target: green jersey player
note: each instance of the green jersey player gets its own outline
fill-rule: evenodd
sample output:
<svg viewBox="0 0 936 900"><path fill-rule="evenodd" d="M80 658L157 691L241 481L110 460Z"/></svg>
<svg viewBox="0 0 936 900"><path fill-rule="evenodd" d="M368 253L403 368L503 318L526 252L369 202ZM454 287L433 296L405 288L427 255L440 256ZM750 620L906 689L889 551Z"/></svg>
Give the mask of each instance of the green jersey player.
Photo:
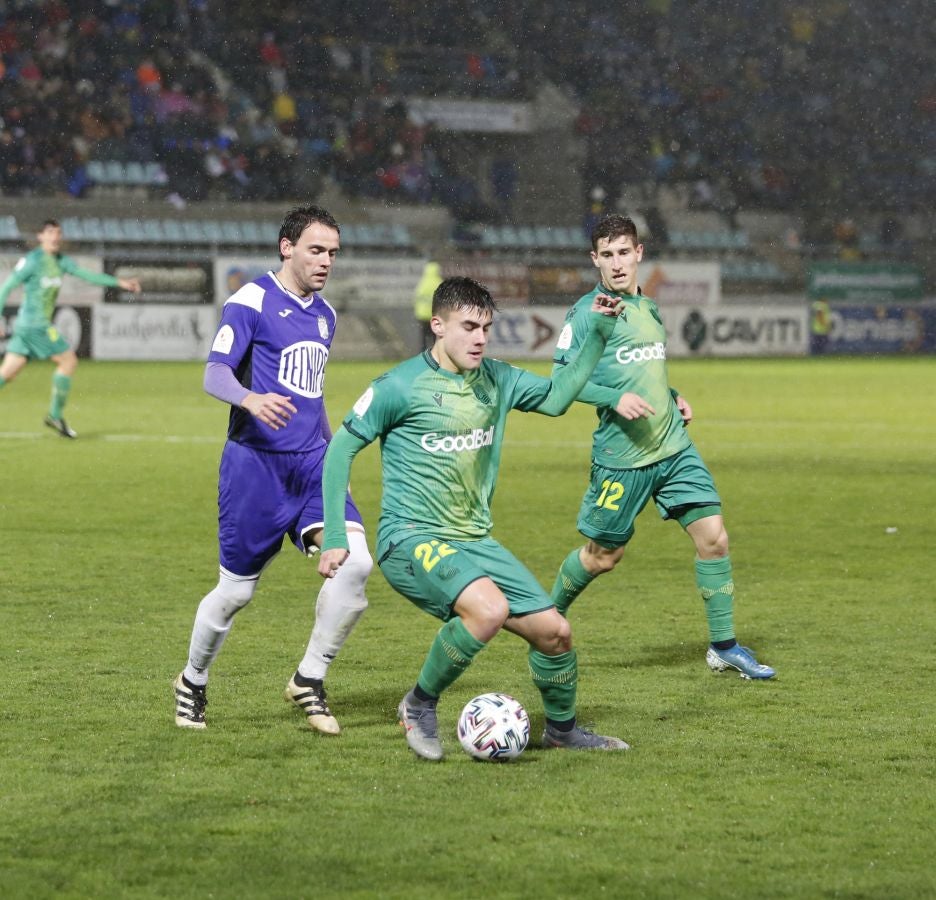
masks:
<svg viewBox="0 0 936 900"><path fill-rule="evenodd" d="M56 220L50 219L45 221L37 236L39 246L18 261L13 271L0 288L0 314L10 293L18 286L23 285L24 295L0 370L0 388L15 378L30 359L52 359L57 367L53 377L51 406L44 422L66 439L78 436L64 421L63 412L78 362L76 354L52 323L52 317L64 274L72 275L96 285L119 288L138 293L142 287L137 279L119 279L111 275L82 269L69 257L61 253L62 229ZM3 319L0 317L0 338L4 333Z"/></svg>
<svg viewBox="0 0 936 900"><path fill-rule="evenodd" d="M577 526L586 539L585 545L572 551L561 565L550 599L563 614L594 578L615 568L635 530L635 519L652 497L662 518L677 520L695 544L696 582L705 604L710 640L705 659L712 670L736 669L744 678L767 679L774 676L774 669L758 663L749 648L739 646L735 637L733 617L734 582L720 500L712 478L685 430L692 417L691 406L669 384L666 362L666 333L656 304L639 291L638 266L644 252L634 222L625 216L609 215L598 222L591 233L593 262L602 274L598 285L571 308L557 343L554 373L573 363L593 342L583 319L595 296L606 296L625 303L590 381L578 399L598 407L598 425L593 438L591 479L580 508Z"/></svg>
<svg viewBox="0 0 936 900"><path fill-rule="evenodd" d="M487 288L468 278L445 279L434 292L430 323L435 339L433 347L393 369L372 383L344 420L328 450L324 475L325 530L319 572L332 578L348 557L343 508L353 457L373 440L381 441L383 492L376 551L379 566L392 587L420 608L443 621L415 684L399 704L398 713L410 747L419 757L439 761L443 753L437 730L436 704L441 693L461 675L484 646L503 628L524 638L529 644L529 667L546 709L545 746L578 749L628 750L620 739L597 735L575 724L577 664L569 627L530 572L491 536L490 504L496 481L507 414L512 409L556 416L565 411L585 384L615 320L616 303L597 299L584 314L590 344L574 362L549 380L483 355L495 307Z"/></svg>

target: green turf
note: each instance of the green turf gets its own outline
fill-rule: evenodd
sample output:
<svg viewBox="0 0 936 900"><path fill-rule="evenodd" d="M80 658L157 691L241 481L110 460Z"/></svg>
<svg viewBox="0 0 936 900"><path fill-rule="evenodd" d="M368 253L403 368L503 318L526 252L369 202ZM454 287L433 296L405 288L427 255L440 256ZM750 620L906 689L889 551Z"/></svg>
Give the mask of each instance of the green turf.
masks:
<svg viewBox="0 0 936 900"><path fill-rule="evenodd" d="M318 579L310 564L288 548L272 565L213 668L207 732L190 734L173 726L170 681L183 665L195 606L216 578L215 486L226 412L200 391L201 365L84 363L66 415L81 437L69 443L43 427L51 368L37 363L0 394L0 897L246 898L359 897L922 898L936 895L932 848L934 797L933 603L936 489L936 363L921 359L672 362L671 377L695 407L692 433L722 492L734 559L739 637L780 673L774 683L751 683L709 672L704 663L705 626L687 538L648 509L620 569L595 583L571 610L581 665L580 718L635 744L630 754L567 754L533 749L507 766L474 763L457 750L453 727L460 704L486 689L512 692L530 708L537 738L543 718L518 639L498 637L444 700L440 717L450 756L439 766L412 758L395 721L395 703L414 680L437 624L391 592L377 572L369 584L371 607L328 679L334 707L345 730L337 740L310 733L280 694L306 645ZM562 420L516 414L510 422L495 509L496 533L549 586L559 561L576 543L575 514L587 476L592 411L579 406ZM334 421L385 366L334 363L326 385ZM358 457L352 483L373 537L378 490L377 449Z"/></svg>

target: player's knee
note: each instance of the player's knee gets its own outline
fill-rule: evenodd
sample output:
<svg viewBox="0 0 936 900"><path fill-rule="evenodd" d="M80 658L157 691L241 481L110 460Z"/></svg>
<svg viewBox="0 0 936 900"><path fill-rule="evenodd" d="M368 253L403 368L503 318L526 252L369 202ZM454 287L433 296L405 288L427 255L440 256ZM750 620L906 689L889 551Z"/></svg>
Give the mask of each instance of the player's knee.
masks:
<svg viewBox="0 0 936 900"><path fill-rule="evenodd" d="M572 635L571 626L565 618L557 613L554 619L550 618L546 627L537 634L533 643L537 650L551 656L567 652L572 649Z"/></svg>
<svg viewBox="0 0 936 900"><path fill-rule="evenodd" d="M586 545L582 552L582 563L587 572L595 576L599 576L613 570L623 554L623 548L616 550L611 550L594 545Z"/></svg>
<svg viewBox="0 0 936 900"><path fill-rule="evenodd" d="M257 585L257 579L244 579L233 577L221 572L218 585L213 593L221 600L226 610L232 615L247 605L251 600Z"/></svg>
<svg viewBox="0 0 936 900"><path fill-rule="evenodd" d="M472 603L471 617L480 627L483 632L492 635L501 629L509 616L509 604L503 595L493 595L481 598Z"/></svg>
<svg viewBox="0 0 936 900"><path fill-rule="evenodd" d="M701 559L718 559L727 556L729 552L729 540L726 530L723 528L718 531L706 536L697 543L697 550L698 554Z"/></svg>

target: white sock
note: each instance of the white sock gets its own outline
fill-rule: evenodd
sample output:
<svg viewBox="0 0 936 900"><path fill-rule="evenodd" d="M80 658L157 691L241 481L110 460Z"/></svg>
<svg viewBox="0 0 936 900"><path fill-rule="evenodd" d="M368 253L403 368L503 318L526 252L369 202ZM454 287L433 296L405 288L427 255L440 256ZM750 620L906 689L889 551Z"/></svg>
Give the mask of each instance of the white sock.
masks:
<svg viewBox="0 0 936 900"><path fill-rule="evenodd" d="M202 599L196 614L190 645L188 662L183 672L184 677L193 685L204 686L208 679L208 668L218 654L225 639L232 626L234 615L250 601L260 576L237 576L222 570L218 585Z"/></svg>
<svg viewBox="0 0 936 900"><path fill-rule="evenodd" d="M348 531L350 554L334 578L327 579L317 597L314 628L305 654L298 666L299 675L324 681L329 666L341 649L356 624L366 609L365 583L373 565L364 534L359 531Z"/></svg>

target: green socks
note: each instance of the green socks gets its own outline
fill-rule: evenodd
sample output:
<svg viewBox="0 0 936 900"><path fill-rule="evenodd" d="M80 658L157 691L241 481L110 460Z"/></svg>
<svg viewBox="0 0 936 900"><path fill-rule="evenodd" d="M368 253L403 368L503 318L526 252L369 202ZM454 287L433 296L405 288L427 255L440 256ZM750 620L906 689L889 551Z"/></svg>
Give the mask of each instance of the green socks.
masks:
<svg viewBox="0 0 936 900"><path fill-rule="evenodd" d="M426 694L437 697L465 671L475 656L484 648L485 643L474 637L467 629L460 618L456 617L445 623L436 635L416 683Z"/></svg>
<svg viewBox="0 0 936 900"><path fill-rule="evenodd" d="M52 381L52 396L49 414L52 418L57 419L62 418L63 411L71 388L72 380L70 376L54 373Z"/></svg>
<svg viewBox="0 0 936 900"><path fill-rule="evenodd" d="M590 573L585 569L580 560L580 547L570 552L561 565L551 593L550 599L561 614L565 615L569 607L575 599L591 582L596 576Z"/></svg>
<svg viewBox="0 0 936 900"><path fill-rule="evenodd" d="M705 612L709 628L711 642L735 639L733 608L734 588L730 558L726 556L720 559L702 560L697 559L695 563L697 585L705 605Z"/></svg>
<svg viewBox="0 0 936 900"><path fill-rule="evenodd" d="M573 720L575 716L577 685L577 657L574 649L556 656L548 656L537 650L531 648L528 657L530 671L534 684L541 693L546 719L558 722Z"/></svg>

